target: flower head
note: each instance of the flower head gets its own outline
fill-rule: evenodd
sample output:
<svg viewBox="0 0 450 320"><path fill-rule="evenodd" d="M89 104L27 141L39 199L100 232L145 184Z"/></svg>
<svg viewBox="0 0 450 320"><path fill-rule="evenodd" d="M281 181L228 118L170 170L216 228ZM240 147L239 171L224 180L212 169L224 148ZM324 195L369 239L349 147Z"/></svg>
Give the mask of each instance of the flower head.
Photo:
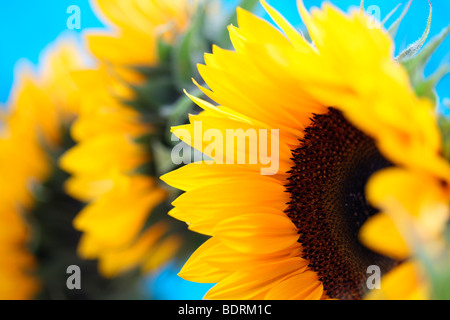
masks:
<svg viewBox="0 0 450 320"><path fill-rule="evenodd" d="M432 103L416 94L405 69L395 58L392 39L379 23L375 28L372 21L358 10L346 15L326 2L321 9L309 13L299 0L299 10L313 42L309 41L263 0L263 5L283 32L244 10L238 9L239 28L230 25L229 32L235 51L214 47L213 53L205 56L205 65L199 65L199 71L209 88L199 88L219 106L193 98L205 111L189 118L192 123L172 130L176 134L213 160L188 165L161 178L169 184L186 192L173 202L172 216L188 223L189 229L212 237L193 254L179 275L192 281L217 283L204 298L213 299L361 299L367 291L366 283L368 266L379 266L383 275L402 263L398 256L376 252L359 239L360 230L366 221L385 208L377 195L388 190L371 180L375 176L395 180L406 194L416 194L415 185L396 179L403 173L415 181L422 179L423 188L437 188L436 200L443 205L448 202L447 182L450 176L450 165L441 155L442 142ZM209 129L218 130L224 138L229 130L279 130L279 171L276 175L264 176L259 173L264 161L250 164L237 159L250 159L254 150L250 143L236 147L233 140L211 149L210 139L203 138ZM222 157L231 150L235 161L224 162ZM415 206L411 197L400 199L406 201L405 206ZM203 132L195 134L195 123L201 123ZM266 141L258 146L271 150Z"/></svg>
<svg viewBox="0 0 450 320"><path fill-rule="evenodd" d="M75 85L67 73L83 66L82 59L76 46L72 41L65 39L50 49L45 56L41 66L44 71L36 74L29 68L23 68L19 70L14 89L2 118L0 137L0 182L1 186L0 203L0 251L2 255L2 262L0 266L0 299L29 299L35 296L41 288L40 280L36 275L37 261L34 255L28 249L35 235L35 229L30 227L28 221L35 219L32 213L39 201L38 191L54 172L52 153L58 151L63 141L63 128L67 126L76 113Z"/></svg>

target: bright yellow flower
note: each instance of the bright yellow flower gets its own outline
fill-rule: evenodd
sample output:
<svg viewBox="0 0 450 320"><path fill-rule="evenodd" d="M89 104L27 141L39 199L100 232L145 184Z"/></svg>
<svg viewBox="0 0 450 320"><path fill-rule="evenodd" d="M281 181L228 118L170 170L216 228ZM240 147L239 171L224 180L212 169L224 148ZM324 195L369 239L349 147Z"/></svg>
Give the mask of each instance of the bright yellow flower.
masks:
<svg viewBox="0 0 450 320"><path fill-rule="evenodd" d="M164 227L156 225L141 233L150 214L168 195L166 190L157 185L155 176L137 173L139 169L146 165L152 157L149 147L137 140L153 132L152 125L148 124L139 112L124 102L137 99L129 84L140 84L143 79L137 72L131 71L131 67L138 66L155 67L158 63L157 45L160 37L169 42L188 27L190 15L189 2L184 0L158 1L131 0L96 0L95 4L99 14L109 21L115 31L106 33L88 32L86 39L89 47L99 62L97 69L81 71L75 75L81 89L80 94L83 98L80 115L72 129L72 135L77 145L66 153L61 161L61 167L73 175L67 183L67 193L88 204L74 222L77 229L84 233L78 251L85 258L98 258L100 271L106 276L112 277L138 266L148 270L169 260L182 243L174 237L165 238ZM160 245L168 249L164 253L158 254ZM146 244L148 250L142 250Z"/></svg>
<svg viewBox="0 0 450 320"><path fill-rule="evenodd" d="M74 222L75 228L84 232L79 248L80 256L91 259L98 258L100 269L105 276L111 277L148 262L150 250L140 252L140 257L132 260L126 253L135 256L134 249L142 237L140 233L150 212L167 197L167 192L156 184L156 179L149 176L136 174L137 169L149 161L148 151L143 144L136 142L137 138L151 133L151 126L145 125L140 119L139 113L119 102L116 95L109 91L111 78L100 70L81 70L77 76L82 92L89 93L83 96L82 111L72 127L72 135L78 143L61 158L61 166L73 175L66 183L67 192L76 198L87 203ZM117 259L110 259L109 256L117 256Z"/></svg>
<svg viewBox="0 0 450 320"><path fill-rule="evenodd" d="M408 261L392 271L383 279L380 290L376 290L368 295L368 299L431 299L431 284L422 264L417 258L423 255L423 250L427 250L429 255L433 256L440 251L444 240L444 233L449 217L447 180L442 180L424 173L396 168L384 170L375 174L368 183L367 190L369 200L380 209L380 213L368 219L360 231L360 239L366 246L379 253L401 261Z"/></svg>
<svg viewBox="0 0 450 320"><path fill-rule="evenodd" d="M201 88L218 106L193 98L205 111L190 118L191 124L174 128L175 134L216 161L190 164L161 178L169 184L186 192L173 202L172 216L188 223L189 229L212 237L193 254L179 274L187 280L217 284L205 295L206 299L361 299L366 291L367 267L378 264L383 274L393 269L403 276L403 270L412 271L397 259L399 250L408 250L399 238L392 255L375 253L359 241L359 230L369 217L379 217L377 208L390 211L385 195L397 196L396 190L401 190L398 200L415 215L419 207L431 205L440 207L448 202L448 191L445 186L450 176L450 166L441 156L441 139L432 105L428 100L417 97L410 83L407 72L394 58L393 41L381 25L372 28L373 22L359 11L345 14L326 2L321 9L309 13L299 0L299 10L313 43L309 42L275 10L262 1L265 8L284 33L244 10L238 10L239 28L231 26L229 30L235 52L213 47L213 53L205 56L205 65L199 65L199 71L209 89ZM227 130L279 130L279 172L274 175L261 175L261 169L268 166L264 158L256 164L220 164L227 149L234 152L234 163L242 156L249 160L257 151L248 146L237 148L231 140L211 151L211 140L202 137L210 128L219 131L225 138ZM384 232L369 235L366 244L387 242ZM444 211L440 221L449 217ZM367 182L369 186L367 197L365 190Z"/></svg>
<svg viewBox="0 0 450 320"><path fill-rule="evenodd" d="M2 259L0 266L0 299L29 299L38 291L38 281L31 275L36 262L27 251L26 247L30 240L30 231L26 221L27 214L33 208L35 188L45 181L52 172L53 164L47 152L58 146L61 141L61 129L75 115L76 107L75 85L67 73L82 66L82 60L75 45L70 41L62 40L46 54L41 66L44 71L38 75L33 74L31 70L25 69L20 70L7 110L2 116L0 139L0 252Z"/></svg>
<svg viewBox="0 0 450 320"><path fill-rule="evenodd" d="M429 292L429 288L427 285L427 281L424 276L424 272L421 268L420 264L416 261L412 262L408 261L403 263L383 277L380 290L374 290L365 298L372 300L424 300L430 298Z"/></svg>

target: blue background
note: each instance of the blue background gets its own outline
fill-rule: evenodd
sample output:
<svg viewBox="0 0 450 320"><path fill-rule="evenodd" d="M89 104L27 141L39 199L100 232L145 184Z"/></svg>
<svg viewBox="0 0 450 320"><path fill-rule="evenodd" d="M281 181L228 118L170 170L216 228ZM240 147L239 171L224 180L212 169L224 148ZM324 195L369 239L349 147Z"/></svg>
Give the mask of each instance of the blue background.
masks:
<svg viewBox="0 0 450 320"><path fill-rule="evenodd" d="M0 102L6 102L13 82L13 73L16 63L21 59L25 58L36 64L39 59L40 52L50 42L56 39L61 32L67 32L67 20L70 15L66 12L69 5L78 5L81 10L81 29L103 27L102 23L98 20L90 8L88 0L41 0L37 1L25 0L16 0L14 1L3 1L0 5ZM211 285L195 284L182 280L175 275L180 266L170 265L160 273L149 278L146 284L154 289L155 296L160 299L201 299ZM404 48L421 36L425 28L429 10L428 0L415 0L400 29L396 39L397 51ZM450 1L444 0L433 0L433 17L431 34L435 35L443 28L449 24ZM301 24L296 7L295 0L269 0L270 3L278 9L295 25ZM428 74L437 68L442 60L449 61L450 36L434 56L426 71ZM381 8L381 17L386 16L400 1L388 0L365 0L366 7L377 3ZM450 96L450 77L446 77L437 88L441 98ZM331 2L345 10L352 5L359 6L359 0L332 0ZM306 7L320 6L321 0L304 0ZM237 2L233 0L226 1L231 4ZM75 31L79 35L81 31ZM407 0L401 2L406 4Z"/></svg>

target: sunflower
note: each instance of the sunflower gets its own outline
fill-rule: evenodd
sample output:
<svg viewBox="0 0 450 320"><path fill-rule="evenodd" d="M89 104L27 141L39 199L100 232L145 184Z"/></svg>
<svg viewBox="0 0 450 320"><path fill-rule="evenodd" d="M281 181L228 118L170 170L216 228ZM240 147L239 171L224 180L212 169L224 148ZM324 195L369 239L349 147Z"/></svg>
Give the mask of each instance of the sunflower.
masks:
<svg viewBox="0 0 450 320"><path fill-rule="evenodd" d="M143 264L151 264L150 259L160 259L146 250L139 249L149 247L158 243L157 239L164 238L163 225L151 227L144 234L140 233L150 212L167 197L167 191L157 186L154 178L140 174L131 173L149 160L145 148L134 141L135 134L139 134L148 129L136 121L133 126L133 114L123 108L123 113L118 110L112 110L117 103L105 104L110 110L98 110L97 114L89 113L89 117L80 116L73 129L74 133L80 132L80 136L85 135L89 138L67 152L62 160L63 168L76 173L66 184L66 190L75 197L88 203L74 221L74 226L84 232L79 247L79 253L86 259L98 258L100 262L100 270L106 276L112 277ZM174 236L165 240L173 244L171 250L177 250L179 243ZM71 165L64 164L69 160L81 168L75 171Z"/></svg>
<svg viewBox="0 0 450 320"><path fill-rule="evenodd" d="M100 0L95 2L99 15L103 16L112 24L113 32L101 33L88 30L85 39L97 62L96 68L83 70L74 75L79 86L82 99L80 115L72 128L72 136L77 144L63 156L60 163L62 168L73 176L66 183L66 192L87 204L74 221L75 228L83 232L79 248L80 255L87 259L99 259L99 269L106 277L114 277L137 267L146 273L154 270L181 252L181 246L187 252L191 241L197 247L199 237L185 231L185 225L166 215L170 208L169 198L173 192L158 180L159 176L173 168L170 159L171 141L166 132L173 122L185 123L185 107L192 108L194 104L182 93L183 83L189 82L197 59L211 42L206 33L206 22L211 6L199 2L198 6L187 0L159 1L108 1Z"/></svg>
<svg viewBox="0 0 450 320"><path fill-rule="evenodd" d="M136 248L155 245L164 238L163 226L154 226L141 234L149 213L167 197L167 191L157 185L155 178L136 172L150 160L145 145L136 141L139 137L152 134L152 127L143 123L138 112L124 105L111 90L113 79L104 67L97 70L81 70L75 75L82 92L88 93L83 99L81 112L72 129L72 137L79 143L67 152L61 160L62 167L73 175L66 183L66 191L76 198L88 204L74 220L74 227L84 232L79 247L79 254L86 259L99 259L99 268L105 276L112 277L141 265L152 264L149 259L161 259L148 251ZM180 244L176 235L164 240L173 245L169 248L172 252L177 250ZM127 88L120 84L116 88L125 92Z"/></svg>
<svg viewBox="0 0 450 320"><path fill-rule="evenodd" d="M86 68L87 60L74 39L64 37L48 48L39 63L38 72L28 68L19 69L18 77L6 111L2 118L2 128L0 141L1 185L2 190L0 198L0 252L2 256L2 263L0 267L0 299L98 299L130 297L130 294L141 294L136 284L140 278L138 272L130 272L117 279L107 279L98 273L98 261L81 259L77 254L77 247L80 240L81 233L73 228L72 222L84 204L68 195L64 190L64 185L69 175L58 167L58 160L74 143L69 134L69 130L80 111L80 94L76 75ZM70 290L66 284L67 278L67 268L72 265L77 265L82 271L83 283L82 290ZM151 242L152 238L147 237L134 250L143 250L142 246Z"/></svg>
<svg viewBox="0 0 450 320"><path fill-rule="evenodd" d="M171 258L181 245L181 240L177 234L169 235L169 226L164 220L149 227L146 224L150 213L167 198L168 192L157 184L156 177L146 174L149 162L153 160L146 144L138 139L151 136L156 127L142 120L142 113L125 102L138 100L138 96L131 86L145 85L145 77L135 67L154 67L158 65L158 42L161 37L169 43L188 27L190 13L187 1L109 1L99 0L93 2L99 15L111 24L114 31L104 33L88 31L85 38L94 57L98 59L97 68L80 71L74 75L79 86L82 99L80 115L72 129L72 135L77 145L63 156L60 166L73 175L66 184L67 193L88 204L74 220L74 226L83 233L79 248L80 255L87 259L99 258L99 268L104 276L113 277L139 266L149 272Z"/></svg>
<svg viewBox="0 0 450 320"><path fill-rule="evenodd" d="M43 65L45 71L36 76L30 68L24 67L19 70L14 90L8 103L8 108L2 115L0 142L0 177L1 181L0 212L0 252L2 256L2 262L0 266L0 299L30 299L40 290L39 281L35 275L38 262L28 249L33 237L33 233L28 223L31 213L38 202L36 192L52 174L52 164L48 151L56 149L62 141L61 126L73 118L77 103L72 95L74 84L66 76L69 71L81 66L82 60L72 42L64 40L46 54ZM56 83L61 86L59 90L54 91ZM63 98L65 103L61 103Z"/></svg>
<svg viewBox="0 0 450 320"><path fill-rule="evenodd" d="M191 97L205 111L190 117L190 124L171 129L175 135L206 155L206 161L195 162L163 176L161 180L186 192L173 202L172 216L187 223L190 230L211 236L190 258L180 272L180 276L191 281L217 284L206 294L205 299L362 299L367 291L368 266L379 266L382 275L392 272L412 274L405 261L407 248L402 238L374 231L362 241L358 235L368 219L379 218L395 209L391 201L386 201L392 197L413 214L423 213L423 208L446 207L449 199L448 186L450 166L441 155L441 138L432 101L416 94L406 70L395 58L393 41L383 26L357 10L345 15L329 3L309 14L302 2L298 2L300 14L309 32L311 43L266 2L261 2L283 33L267 22L238 7L238 27L230 26L229 32L235 51L214 47L212 54L205 55L205 64L197 67L209 88L199 87L218 107L200 99ZM261 156L258 161L249 161L259 154L251 143L241 144L228 140L227 132L245 132L241 142L250 140L252 132L259 132L259 150L272 150L272 157ZM381 254L372 248L382 242L393 250ZM267 174L269 160L278 162L276 174ZM227 138L225 143L212 143L211 136ZM446 211L440 221L449 219ZM431 221L429 215L424 213L424 220ZM261 132L270 132L262 139Z"/></svg>

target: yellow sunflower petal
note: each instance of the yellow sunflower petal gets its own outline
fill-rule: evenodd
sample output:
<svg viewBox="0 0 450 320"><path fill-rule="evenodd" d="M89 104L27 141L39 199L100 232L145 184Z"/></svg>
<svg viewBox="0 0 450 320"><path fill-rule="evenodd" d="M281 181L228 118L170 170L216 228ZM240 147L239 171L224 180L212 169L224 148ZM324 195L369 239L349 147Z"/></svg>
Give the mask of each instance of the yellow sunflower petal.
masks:
<svg viewBox="0 0 450 320"><path fill-rule="evenodd" d="M380 213L368 219L362 227L359 235L361 242L371 249L378 252L396 259L401 260L405 259L409 256L411 252L410 248L406 242L405 239L399 231L395 223L387 214Z"/></svg>
<svg viewBox="0 0 450 320"><path fill-rule="evenodd" d="M245 253L270 253L284 249L291 246L298 241L298 237L297 230L295 226L289 218L279 215L250 214L228 219L218 223L213 232L214 236L221 240L224 244L238 251Z"/></svg>
<svg viewBox="0 0 450 320"><path fill-rule="evenodd" d="M405 262L383 277L381 284L381 289L374 289L365 297L370 300L426 300L429 296L428 289L421 275L419 266L413 262Z"/></svg>
<svg viewBox="0 0 450 320"><path fill-rule="evenodd" d="M322 297L323 293L323 286L319 280L317 274L313 272L309 271L304 271L304 272L293 276L288 278L272 288L266 295L266 299L271 300L318 300Z"/></svg>
<svg viewBox="0 0 450 320"><path fill-rule="evenodd" d="M232 274L221 281L206 293L205 299L214 299L223 300L236 299L240 300L263 299L269 290L270 290L279 283L283 281L284 277L288 276L296 271L304 269L306 265L304 260L299 258L291 258L279 261L278 261L256 270L248 271L239 271Z"/></svg>

